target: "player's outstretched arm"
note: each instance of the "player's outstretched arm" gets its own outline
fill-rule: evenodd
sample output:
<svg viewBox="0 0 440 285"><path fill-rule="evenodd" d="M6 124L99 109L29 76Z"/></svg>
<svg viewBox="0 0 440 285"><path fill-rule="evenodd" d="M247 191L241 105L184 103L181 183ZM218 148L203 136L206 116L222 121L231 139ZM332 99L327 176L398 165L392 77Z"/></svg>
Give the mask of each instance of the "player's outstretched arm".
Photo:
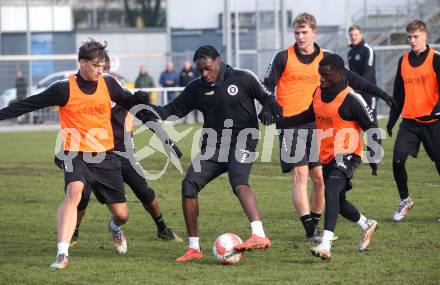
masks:
<svg viewBox="0 0 440 285"><path fill-rule="evenodd" d="M154 113L150 111L143 109L133 114L144 123L152 131L156 134L163 144L168 153L169 151L178 158L182 157L182 153L179 148L175 145L166 132L157 121L158 121L157 113L158 115L161 107L149 103L149 98L147 92L138 91L133 94L112 77L106 77L105 79L112 101L120 105L129 111L133 107L139 104L148 106L153 108L156 112Z"/></svg>
<svg viewBox="0 0 440 285"><path fill-rule="evenodd" d="M373 84L368 81L361 76L347 69L346 68L345 73L346 77L350 86L359 91L371 94L373 94L378 97L385 101L389 107L390 106L395 105L395 102L393 98L380 88Z"/></svg>
<svg viewBox="0 0 440 285"><path fill-rule="evenodd" d="M46 89L42 92L38 94L29 97L17 102L13 103L7 107L0 110L0 120L16 118L24 114L51 106L64 106L68 101L68 92L67 83L62 82L58 82L53 84Z"/></svg>
<svg viewBox="0 0 440 285"><path fill-rule="evenodd" d="M282 107L278 104L275 97L258 78L252 71L248 70L243 70L243 75L247 78L245 81L247 90L250 96L258 101L262 104L263 108L258 117L264 125L269 125L275 123L277 119L281 118L283 113Z"/></svg>
<svg viewBox="0 0 440 285"><path fill-rule="evenodd" d="M194 100L191 96L192 96L191 92L189 88L191 84L183 90L182 93L171 102L164 106L157 106L150 103L146 104L155 111L153 112L149 111L147 115L151 121L153 116L156 119L166 120L170 120L174 116L181 118L185 116L193 110L195 109ZM148 97L146 92L142 91L137 91L133 94L138 98L144 98Z"/></svg>
<svg viewBox="0 0 440 285"><path fill-rule="evenodd" d="M398 119L402 111L405 98L405 95L403 79L401 75L401 70L402 56L399 61L394 83L393 96L394 99L396 103L395 105L391 106L390 110L389 117L386 127L388 135L391 137L392 135L392 130Z"/></svg>
<svg viewBox="0 0 440 285"><path fill-rule="evenodd" d="M157 120L152 119L147 122L146 125L160 140L162 143L166 151L173 154L175 156L180 159L183 155L183 154L176 144L172 141L170 137L166 131Z"/></svg>

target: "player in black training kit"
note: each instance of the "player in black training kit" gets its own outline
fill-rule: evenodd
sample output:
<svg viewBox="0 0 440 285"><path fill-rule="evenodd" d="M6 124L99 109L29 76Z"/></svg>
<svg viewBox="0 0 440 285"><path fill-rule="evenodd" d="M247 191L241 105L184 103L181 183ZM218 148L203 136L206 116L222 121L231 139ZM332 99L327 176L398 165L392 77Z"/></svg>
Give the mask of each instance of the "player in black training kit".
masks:
<svg viewBox="0 0 440 285"><path fill-rule="evenodd" d="M362 30L359 25L352 25L348 31L351 42L347 57L350 71L352 71L358 74L376 86L375 58L376 58L374 51L371 46L364 42ZM372 113L373 118L377 125L377 101L374 94L367 94L364 92L359 92L367 103ZM373 161L369 163L372 170L372 175L377 175L377 171L378 163ZM374 136L375 141L381 144L381 140Z"/></svg>
<svg viewBox="0 0 440 285"><path fill-rule="evenodd" d="M271 243L265 234L260 220L255 193L251 190L248 180L255 155L255 150L258 140L258 123L254 99L266 106L266 110L271 110L264 119L271 117L279 117L282 112L281 108L276 104L275 99L264 87L255 75L250 71L235 69L221 61L218 51L213 46L201 46L196 51L193 60L202 77L194 79L174 101L163 107L152 106L162 119L166 119L171 115L182 117L196 109L202 112L204 117L201 152L192 162L182 183L182 204L189 242L189 248L184 255L176 259L178 263L203 257L199 243L197 219L199 210L197 197L199 192L211 181L223 173L227 172L233 192L238 198L251 224L252 232L251 238L233 249L240 251L271 247Z"/></svg>

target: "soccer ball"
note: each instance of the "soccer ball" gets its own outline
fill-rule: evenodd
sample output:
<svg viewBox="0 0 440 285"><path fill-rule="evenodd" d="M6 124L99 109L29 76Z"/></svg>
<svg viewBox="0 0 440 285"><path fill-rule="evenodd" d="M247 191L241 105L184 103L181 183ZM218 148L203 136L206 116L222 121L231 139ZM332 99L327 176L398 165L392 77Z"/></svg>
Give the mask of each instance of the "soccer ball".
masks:
<svg viewBox="0 0 440 285"><path fill-rule="evenodd" d="M213 253L218 261L225 265L233 264L238 262L244 257L244 253L240 252L236 252L233 248L234 246L242 243L242 240L236 235L232 233L224 233L217 238L214 243L213 248Z"/></svg>

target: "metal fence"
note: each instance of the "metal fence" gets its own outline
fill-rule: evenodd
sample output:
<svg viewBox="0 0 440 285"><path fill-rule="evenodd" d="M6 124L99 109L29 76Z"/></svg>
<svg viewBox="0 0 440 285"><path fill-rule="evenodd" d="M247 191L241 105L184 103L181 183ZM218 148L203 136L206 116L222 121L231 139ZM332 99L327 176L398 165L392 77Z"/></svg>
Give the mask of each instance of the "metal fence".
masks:
<svg viewBox="0 0 440 285"><path fill-rule="evenodd" d="M34 84L31 91L32 95L40 92L56 81L75 71L77 67L76 55L65 55L63 56L50 56L37 58L36 56L0 56L0 71L3 76L3 80L9 80L10 84L10 88L6 89L0 95L0 108L6 107L12 101L16 99L15 78L15 72L17 68L21 68L26 77L29 66L32 66L33 70L42 64L46 64L44 59L51 60L53 65L63 69L64 71L50 74L38 80L34 79ZM391 95L393 91L393 85L398 62L404 51L410 48L404 44L403 46L384 46L374 47L376 55L376 71L377 85ZM259 52L249 52L241 57L241 67L253 70L262 80L265 71L275 50L266 49ZM21 119L21 121L26 122L40 123L58 121L58 107L50 107L45 109L34 112ZM164 88L159 87L155 88L142 89L151 93L151 99L153 104L163 105L167 104L169 100L168 96L169 92L176 92L176 95L184 89L182 87ZM383 101L378 100L378 115L383 116L388 116L389 109ZM133 83L134 79L119 78L127 88L133 89L134 85ZM130 60L136 59L136 65L140 62L147 62L152 58L140 55L136 58L131 56ZM336 50L345 59L348 48ZM190 117L185 119L186 122L194 122L192 113ZM440 44L435 44L430 46L440 51ZM155 60L164 60L159 54ZM122 58L119 64L124 65L124 59ZM33 65L28 65L30 60Z"/></svg>

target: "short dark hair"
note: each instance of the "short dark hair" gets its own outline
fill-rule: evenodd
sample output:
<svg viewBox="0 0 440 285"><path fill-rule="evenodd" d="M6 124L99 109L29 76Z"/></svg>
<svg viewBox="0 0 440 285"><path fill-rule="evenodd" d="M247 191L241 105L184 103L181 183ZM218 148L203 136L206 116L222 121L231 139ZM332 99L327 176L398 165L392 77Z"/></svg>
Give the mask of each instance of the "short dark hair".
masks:
<svg viewBox="0 0 440 285"><path fill-rule="evenodd" d="M406 31L409 33L413 32L417 30L419 30L423 32L428 32L428 29L426 23L420 20L416 20L418 19L411 21L406 27Z"/></svg>
<svg viewBox="0 0 440 285"><path fill-rule="evenodd" d="M105 61L104 70L105 72L109 72L110 70L110 59L107 53L105 55L104 63Z"/></svg>
<svg viewBox="0 0 440 285"><path fill-rule="evenodd" d="M215 59L221 55L219 53L213 46L209 45L203 45L205 46L200 46L195 52L193 59L193 63L194 62L202 58L208 59L207 58Z"/></svg>
<svg viewBox="0 0 440 285"><path fill-rule="evenodd" d="M358 25L351 25L348 30L349 33L355 30L357 30L362 33L362 28Z"/></svg>
<svg viewBox="0 0 440 285"><path fill-rule="evenodd" d="M321 67L326 66L330 66L330 68L334 71L338 72L342 72L345 68L344 60L339 55L335 54L330 54L326 56L319 62L319 66Z"/></svg>
<svg viewBox="0 0 440 285"><path fill-rule="evenodd" d="M94 40L93 38L89 38L88 41L83 43L79 49L78 56L78 60L84 59L85 60L96 60L104 62L107 54L106 48L108 43L104 40L104 44Z"/></svg>

